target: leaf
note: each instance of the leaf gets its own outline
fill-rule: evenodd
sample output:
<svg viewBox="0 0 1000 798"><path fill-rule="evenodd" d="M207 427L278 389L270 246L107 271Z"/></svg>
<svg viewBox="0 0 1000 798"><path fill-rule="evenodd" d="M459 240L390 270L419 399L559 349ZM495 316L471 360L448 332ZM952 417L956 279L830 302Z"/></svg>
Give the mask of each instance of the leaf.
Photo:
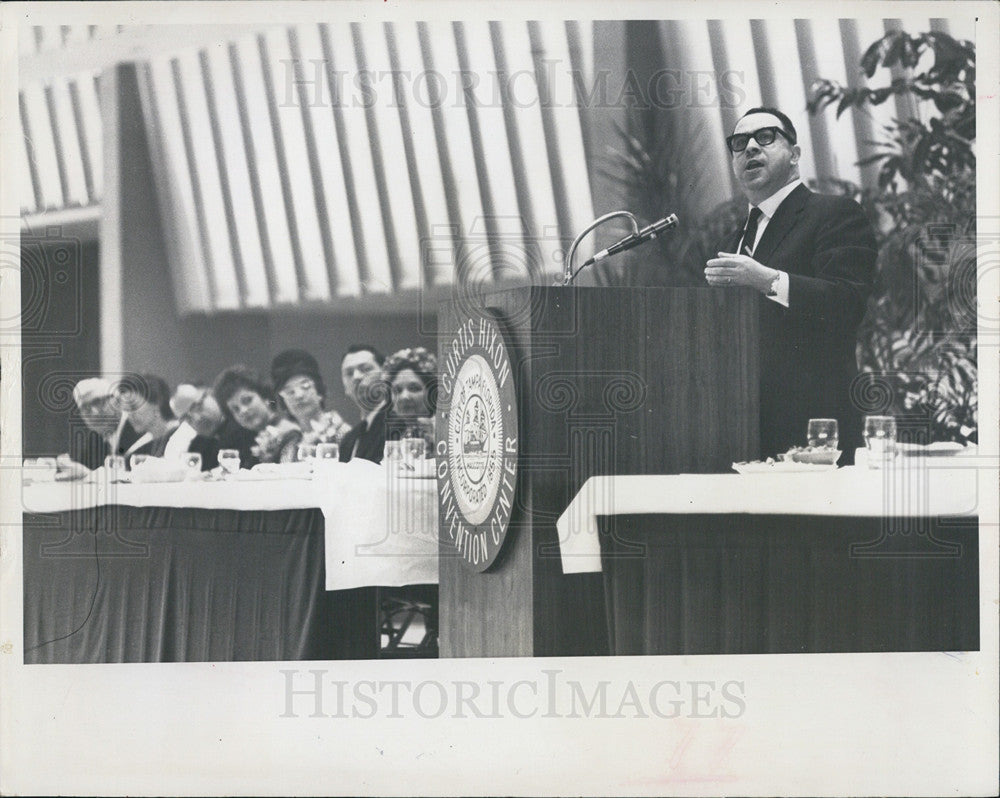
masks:
<svg viewBox="0 0 1000 798"><path fill-rule="evenodd" d="M830 80L825 79L821 79L813 82L809 92L810 98L807 104L807 109L809 113L814 114L826 107L844 94L845 90L842 86Z"/></svg>
<svg viewBox="0 0 1000 798"><path fill-rule="evenodd" d="M879 105L886 101L895 92L892 86L888 87L884 87L874 90L868 90L869 100L873 105Z"/></svg>
<svg viewBox="0 0 1000 798"><path fill-rule="evenodd" d="M863 55L860 63L863 71L866 77L871 78L876 70L883 62L885 55L891 44L894 33L888 33L870 46Z"/></svg>
<svg viewBox="0 0 1000 798"><path fill-rule="evenodd" d="M899 31L888 34L890 40L882 58L882 67L891 67L898 63L903 53L903 49L905 45L905 34Z"/></svg>
<svg viewBox="0 0 1000 798"><path fill-rule="evenodd" d="M859 105L851 95L845 93L841 99L836 112L836 118L839 118L845 110L853 105L857 104Z"/></svg>
<svg viewBox="0 0 1000 798"><path fill-rule="evenodd" d="M922 54L926 47L926 41L923 36L913 37L908 36L905 32L901 32L901 44L900 61L902 66L909 69L915 68L918 64Z"/></svg>

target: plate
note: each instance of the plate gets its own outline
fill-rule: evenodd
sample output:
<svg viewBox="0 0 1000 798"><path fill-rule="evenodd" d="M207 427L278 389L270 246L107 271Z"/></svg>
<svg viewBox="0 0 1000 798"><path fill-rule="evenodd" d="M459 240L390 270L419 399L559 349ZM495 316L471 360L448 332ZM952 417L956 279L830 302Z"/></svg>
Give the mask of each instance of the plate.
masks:
<svg viewBox="0 0 1000 798"><path fill-rule="evenodd" d="M409 468L402 465L398 465L395 472L397 477L403 479L423 479L430 480L436 478L436 464L434 460L426 460L415 468Z"/></svg>
<svg viewBox="0 0 1000 798"><path fill-rule="evenodd" d="M837 464L814 464L789 461L778 461L771 463L756 461L744 463L733 463L732 467L738 474L760 474L767 473L771 474L798 473L816 473L836 470Z"/></svg>
<svg viewBox="0 0 1000 798"><path fill-rule="evenodd" d="M818 465L835 465L839 460L842 454L841 450L823 449L825 450L792 450L783 455L778 456L786 462L793 462L801 464Z"/></svg>
<svg viewBox="0 0 1000 798"><path fill-rule="evenodd" d="M131 480L132 484L172 483L185 481L188 471L182 468L171 469L157 468L149 468L141 467L131 472Z"/></svg>
<svg viewBox="0 0 1000 798"><path fill-rule="evenodd" d="M291 463L264 463L255 465L252 469L241 469L231 478L237 481L270 481L288 479L310 479L312 470L311 462L293 462Z"/></svg>
<svg viewBox="0 0 1000 798"><path fill-rule="evenodd" d="M937 442L926 445L903 443L897 443L897 449L900 455L906 457L930 457L953 456L968 452L969 448L957 442Z"/></svg>

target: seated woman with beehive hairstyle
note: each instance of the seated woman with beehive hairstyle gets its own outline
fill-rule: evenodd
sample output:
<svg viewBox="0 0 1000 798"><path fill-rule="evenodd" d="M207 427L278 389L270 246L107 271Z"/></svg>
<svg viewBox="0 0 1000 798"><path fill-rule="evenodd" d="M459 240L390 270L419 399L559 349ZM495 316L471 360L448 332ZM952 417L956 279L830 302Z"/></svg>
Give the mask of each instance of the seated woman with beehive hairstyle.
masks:
<svg viewBox="0 0 1000 798"><path fill-rule="evenodd" d="M308 444L327 442L338 443L351 428L336 411L325 409L326 390L316 359L308 352L298 349L282 351L274 358L271 368L272 381L278 398L279 409L284 410L302 431L302 442Z"/></svg>

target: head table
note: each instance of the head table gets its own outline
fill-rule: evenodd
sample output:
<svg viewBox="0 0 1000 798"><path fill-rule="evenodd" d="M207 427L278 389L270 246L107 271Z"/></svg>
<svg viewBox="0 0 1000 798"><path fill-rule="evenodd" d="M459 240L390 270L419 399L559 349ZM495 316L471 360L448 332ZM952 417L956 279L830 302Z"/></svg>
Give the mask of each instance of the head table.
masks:
<svg viewBox="0 0 1000 798"><path fill-rule="evenodd" d="M310 479L242 472L237 480L129 484L110 481L100 469L91 482L35 483L23 487L25 662L119 662L365 658L378 654L378 616L373 588L437 584L437 509L434 479L410 479L396 467L360 462L327 464Z"/></svg>
<svg viewBox="0 0 1000 798"><path fill-rule="evenodd" d="M975 650L979 644L979 476L988 465L973 457L902 459L889 469L844 468L828 472L707 475L605 475L587 479L556 523L563 574L602 572L609 652L616 654L704 654L863 651ZM327 466L312 479L273 479L124 485L99 478L92 482L35 484L24 487L24 598L25 662L144 662L366 658L377 655L377 587L438 582L437 503L435 479L409 479L396 468L361 461Z"/></svg>
<svg viewBox="0 0 1000 798"><path fill-rule="evenodd" d="M974 650L979 648L979 493L992 465L982 457L899 458L887 469L857 467L789 473L774 468L771 473L712 475L645 475L595 476L587 480L556 523L563 574L603 572L611 652L618 654L714 654Z"/></svg>

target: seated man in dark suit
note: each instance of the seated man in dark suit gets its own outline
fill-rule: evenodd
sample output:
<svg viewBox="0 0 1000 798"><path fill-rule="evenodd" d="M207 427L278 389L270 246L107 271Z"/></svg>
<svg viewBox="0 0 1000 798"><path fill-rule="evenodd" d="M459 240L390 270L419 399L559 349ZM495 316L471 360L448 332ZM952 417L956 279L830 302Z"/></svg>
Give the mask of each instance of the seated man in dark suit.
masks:
<svg viewBox="0 0 1000 798"><path fill-rule="evenodd" d="M339 457L342 462L348 462L356 456L380 464L383 458L386 439L386 417L390 409L389 390L383 367L385 358L375 347L365 344L355 344L348 349L342 360L341 372L345 393L359 408L362 418L341 440Z"/></svg>
<svg viewBox="0 0 1000 798"><path fill-rule="evenodd" d="M402 627L392 621L399 615L416 614L423 616L429 642L417 652L420 656L437 656L437 585L412 585L401 588L369 587L336 591L340 637L338 644L349 658L362 659L379 656L380 635L391 627L393 639ZM385 358L379 350L369 344L357 344L349 347L342 360L341 372L345 393L360 410L362 418L341 440L339 458L344 463L356 457L382 463L387 435L387 418L391 410L390 388L385 371ZM389 651L383 651L382 656L397 656L408 649L395 647L399 640L392 639ZM377 625L370 622L377 612L382 617Z"/></svg>
<svg viewBox="0 0 1000 798"><path fill-rule="evenodd" d="M794 126L786 115L774 108L752 108L738 122L728 139L733 172L750 204L747 223L724 242L721 251L705 265L708 285L726 288L748 286L760 292L760 431L762 455L772 456L804 443L809 418L837 418L843 464L853 463L854 449L862 445L862 418L850 392L857 374L856 334L871 291L878 249L872 227L859 205L851 199L814 193L800 181L798 164L801 154Z"/></svg>
<svg viewBox="0 0 1000 798"><path fill-rule="evenodd" d="M241 456L241 462L246 463L251 457L250 453L255 441L255 433L243 427L223 412L208 386L182 383L176 389L170 401L171 409L182 424L189 424L196 434L189 443L187 451L202 454L202 471L213 470L218 464L218 452L222 449L237 449Z"/></svg>

